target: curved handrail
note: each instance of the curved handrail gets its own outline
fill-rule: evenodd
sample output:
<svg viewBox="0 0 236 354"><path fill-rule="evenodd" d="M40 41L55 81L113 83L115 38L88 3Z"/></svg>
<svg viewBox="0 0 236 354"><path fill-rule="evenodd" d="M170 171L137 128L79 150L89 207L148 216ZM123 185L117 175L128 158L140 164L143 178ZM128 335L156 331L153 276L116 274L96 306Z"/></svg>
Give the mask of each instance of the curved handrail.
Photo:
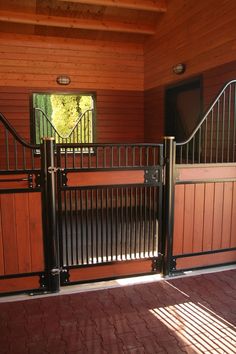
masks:
<svg viewBox="0 0 236 354"><path fill-rule="evenodd" d="M19 135L15 129L9 122L3 114L3 113L0 112L0 120L8 131L9 131L18 142L24 146L31 149L35 149L39 146L31 144L27 142Z"/></svg>
<svg viewBox="0 0 236 354"><path fill-rule="evenodd" d="M92 113L93 109L88 109L79 115L78 119L76 121L74 126L71 131L67 136L63 136L59 133L57 129L54 125L49 119L43 110L37 107L35 107L34 110L37 111L41 112L42 114L50 125L55 131L59 138L64 139L69 139L78 125L81 121L83 117L86 113L90 111L91 111Z"/></svg>
<svg viewBox="0 0 236 354"><path fill-rule="evenodd" d="M217 102L223 94L227 87L233 83L236 83L236 79L230 81L226 84L224 86L221 90L219 94L218 94L216 98L210 106L204 115L201 121L193 131L189 138L186 140L182 142L176 143L176 146L180 146L185 145L191 141L191 140L200 128L204 122L207 118L208 115L211 111Z"/></svg>

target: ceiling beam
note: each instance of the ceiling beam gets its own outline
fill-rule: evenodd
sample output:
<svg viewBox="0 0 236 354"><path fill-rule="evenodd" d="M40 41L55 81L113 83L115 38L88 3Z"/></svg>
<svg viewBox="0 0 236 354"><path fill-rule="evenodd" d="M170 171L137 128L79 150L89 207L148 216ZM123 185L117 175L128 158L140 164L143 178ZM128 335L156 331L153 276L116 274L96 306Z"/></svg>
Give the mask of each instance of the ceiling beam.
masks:
<svg viewBox="0 0 236 354"><path fill-rule="evenodd" d="M130 33L143 34L151 35L155 33L155 29L153 26L141 24L135 24L131 23L114 21L104 20L91 19L53 16L37 14L32 14L15 12L5 11L0 11L0 21L12 23L16 23L25 24L47 26L56 27L77 29L98 30L116 32Z"/></svg>
<svg viewBox="0 0 236 354"><path fill-rule="evenodd" d="M167 7L166 0L58 0L64 2L81 3L91 5L105 6L112 7L116 7L132 9L137 10L143 10L155 12L165 12L167 11Z"/></svg>

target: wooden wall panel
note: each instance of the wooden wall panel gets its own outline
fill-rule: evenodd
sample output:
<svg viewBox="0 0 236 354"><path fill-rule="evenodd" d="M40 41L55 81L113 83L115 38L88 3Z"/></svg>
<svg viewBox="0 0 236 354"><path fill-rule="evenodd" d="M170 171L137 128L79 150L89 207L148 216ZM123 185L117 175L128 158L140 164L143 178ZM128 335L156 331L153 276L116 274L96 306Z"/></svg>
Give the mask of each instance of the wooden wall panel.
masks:
<svg viewBox="0 0 236 354"><path fill-rule="evenodd" d="M143 90L143 80L144 76L143 67L143 47L139 44L110 42L102 41L81 40L51 37L45 37L29 35L15 35L4 33L0 33L0 49L1 53L0 64L0 73L1 83L3 86L20 87L49 88L54 90L58 88L56 81L57 76L61 74L68 74L71 78L70 88L87 90L96 89L123 90Z"/></svg>
<svg viewBox="0 0 236 354"><path fill-rule="evenodd" d="M44 269L43 249L42 225L41 202L41 193L14 193L10 194L0 194L0 222L1 229L0 234L1 238L0 243L0 251L5 264L0 264L1 271L0 275L5 275L27 273L41 271Z"/></svg>
<svg viewBox="0 0 236 354"><path fill-rule="evenodd" d="M222 249L226 248L235 247L236 242L235 221L235 206L234 199L236 195L235 189L236 187L236 182L226 181L225 182L186 184L176 185L175 204L174 231L174 255L198 252L203 252ZM209 262L212 255L209 255Z"/></svg>
<svg viewBox="0 0 236 354"><path fill-rule="evenodd" d="M144 142L144 105L143 92L137 91L98 90L96 92L97 101L96 108L97 113L96 118L96 142ZM28 140L30 139L30 96L32 92L47 91L45 87L38 90L32 88L0 87L0 112L2 112L21 136Z"/></svg>
<svg viewBox="0 0 236 354"><path fill-rule="evenodd" d="M165 105L164 99L165 95L166 86L164 85L153 89L147 90L145 91L144 110L145 115L144 118L145 125L144 126L145 137L146 141L160 141L162 136L164 135ZM203 99L203 112L205 112L209 107L226 83L236 78L236 61L225 64L203 72L201 72L203 89L202 95ZM181 82L183 78L181 77L179 82ZM214 152L214 145L213 150Z"/></svg>
<svg viewBox="0 0 236 354"><path fill-rule="evenodd" d="M169 5L167 12L158 23L156 29L156 35L152 37L145 42L144 52L145 78L145 89L148 89L171 83L180 79L172 72L172 67L176 64L181 62L186 64L186 72L182 75L181 80L188 78L215 67L235 60L236 54L236 48L235 44L236 34L235 30L236 12L236 2L233 0L225 0L221 1L220 6L216 6L215 0L202 1L188 0L172 0Z"/></svg>
<svg viewBox="0 0 236 354"><path fill-rule="evenodd" d="M146 90L144 96L144 117L145 115L144 122L145 122L144 127L144 131L145 141L149 143L150 142L162 142L162 138L164 134L164 87L152 89L150 90Z"/></svg>

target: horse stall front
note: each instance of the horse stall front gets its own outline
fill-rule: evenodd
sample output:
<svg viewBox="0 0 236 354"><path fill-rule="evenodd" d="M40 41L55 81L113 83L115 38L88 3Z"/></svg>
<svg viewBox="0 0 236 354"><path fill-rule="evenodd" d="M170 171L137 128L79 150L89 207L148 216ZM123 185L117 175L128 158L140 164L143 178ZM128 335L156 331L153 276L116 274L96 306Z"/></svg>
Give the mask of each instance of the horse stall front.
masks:
<svg viewBox="0 0 236 354"><path fill-rule="evenodd" d="M1 292L28 291L58 291L60 285L66 285L80 282L157 272L161 272L162 234L163 148L163 144L112 144L72 143L56 144L50 130L41 145L33 145L26 142L21 138L5 118L1 114L1 143L2 147L0 181L1 191L1 252L2 256L1 271Z"/></svg>
<svg viewBox="0 0 236 354"><path fill-rule="evenodd" d="M176 160L173 177L175 186L173 246L173 251L171 261L171 268L173 273L183 271L219 265L234 263L236 259L236 165L235 161L236 155L236 96L235 79L226 85L216 98L191 136L186 142L176 144Z"/></svg>

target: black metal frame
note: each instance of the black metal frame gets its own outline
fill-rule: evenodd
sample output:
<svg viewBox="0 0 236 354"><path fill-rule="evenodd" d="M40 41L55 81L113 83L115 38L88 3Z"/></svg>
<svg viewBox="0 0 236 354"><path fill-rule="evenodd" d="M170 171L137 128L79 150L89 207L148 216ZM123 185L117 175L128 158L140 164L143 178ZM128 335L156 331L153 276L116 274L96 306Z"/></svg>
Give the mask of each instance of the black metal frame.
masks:
<svg viewBox="0 0 236 354"><path fill-rule="evenodd" d="M122 261L141 259L153 259L153 264L152 271L160 271L162 254L162 233L161 229L162 223L162 197L163 179L162 175L163 167L163 144L72 144L66 145L58 144L56 149L58 172L58 198L60 257L60 262L62 270L67 274L62 276L61 283L67 285L70 283L68 274L70 269L95 266L106 264L112 264ZM146 194L149 187L149 193L159 193L159 201L153 200L154 204L158 203L152 216L150 211L146 207L144 218L156 217L157 209L159 222L158 239L159 245L157 254L143 257L132 256L128 256L127 251L127 242L131 242L131 233L128 240L125 231L123 237L121 232L121 241L125 237L125 257L120 257L119 261L117 258L117 249L114 254L112 240L108 234L116 232L115 238L117 238L117 225L115 232L113 229L113 223L121 222L121 231L125 223L134 222L138 220L137 211L143 213L137 203L138 198L146 200ZM138 170L144 171L144 179L143 183L131 184L119 184L92 186L67 186L67 174L72 172L80 177L80 173L87 172L98 172L137 171ZM76 218L75 222L78 228L77 222L81 226L83 217L86 231L81 230L81 238L85 240L86 245L87 261L83 261L83 245L82 248L82 259L80 262L74 255L66 256L63 252L67 252L68 247L73 251L75 246L72 239L72 233L74 213L76 214ZM102 260L98 261L98 256L95 257L96 261L93 260L93 233L95 238L101 230L101 235L102 248L100 258ZM92 261L88 262L88 240L92 241ZM80 156L76 156L72 150L78 148L82 150ZM95 225L88 220L90 217L96 219ZM93 152L91 154L83 154L83 149ZM144 188L139 197L137 190ZM104 219L104 225L100 224L99 218ZM151 191L151 188L157 188L159 192ZM76 204L73 211L72 204L74 200ZM63 200L67 205L62 209ZM68 149L71 152L69 157L67 153ZM119 193L121 200L117 201ZM67 201L67 194L69 194L69 201ZM83 207L83 198L86 205ZM116 199L112 199L115 193ZM89 234L88 230L89 226L91 229ZM72 259L72 265L68 259ZM71 162L67 161L70 156ZM151 156L151 149L154 154ZM152 164L150 159L154 159ZM121 201L121 206L117 206ZM96 227L96 232L92 229ZM63 235L67 238L63 240ZM78 234L76 241L78 244ZM74 262L74 257L78 260ZM135 203L131 208L132 202ZM116 204L113 209L113 203ZM111 222L111 226L107 224ZM102 234L104 231L104 239ZM108 256L108 252L112 253Z"/></svg>
<svg viewBox="0 0 236 354"><path fill-rule="evenodd" d="M236 178L219 179L215 178L207 179L203 177L201 180L194 181L190 180L186 181L179 181L176 172L176 167L185 164L197 165L201 164L205 167L207 163L214 164L235 162L236 157L234 152L236 145L236 80L232 80L226 84L220 92L207 110L199 124L188 139L181 143L173 143L176 147L176 161L174 164L173 172L174 180L174 185L181 184L187 184L223 182L236 181ZM195 159L194 152L191 158L188 157L188 145L192 142L194 142L195 136L201 131L201 127L206 123L209 118L211 120L210 129L207 134L210 135L210 158L207 157L206 147L203 160L200 154ZM178 259L183 258L234 251L235 247L230 248L184 254L180 255L173 255L173 247L171 244L170 249L170 256L167 262L167 267L170 271L166 274L173 274L180 273L184 271L202 269L207 268L205 267L196 267L180 269L176 270ZM218 161L218 148L220 148L219 134L219 124L217 124L216 135L216 153L214 157L213 148L214 129L213 118L213 113L216 107L217 109L217 120L219 123L219 114L222 114L222 125L224 129L225 127L226 112L228 115L227 123L228 123L226 134L228 139L227 142L227 154L223 154L224 146L224 134L222 134L221 151L222 152L220 161ZM166 235L166 239L171 243L171 236ZM226 96L228 99L228 111L226 110ZM184 147L186 150L185 158L182 157ZM233 129L233 133L231 136L230 129L233 125ZM207 267L219 266L219 264L214 264ZM223 96L223 105L221 109L221 100ZM233 139L231 144L230 137ZM172 196L174 199L174 190ZM173 235L173 229L170 235ZM231 264L236 262L228 263L226 264ZM231 124L233 119L233 124Z"/></svg>

